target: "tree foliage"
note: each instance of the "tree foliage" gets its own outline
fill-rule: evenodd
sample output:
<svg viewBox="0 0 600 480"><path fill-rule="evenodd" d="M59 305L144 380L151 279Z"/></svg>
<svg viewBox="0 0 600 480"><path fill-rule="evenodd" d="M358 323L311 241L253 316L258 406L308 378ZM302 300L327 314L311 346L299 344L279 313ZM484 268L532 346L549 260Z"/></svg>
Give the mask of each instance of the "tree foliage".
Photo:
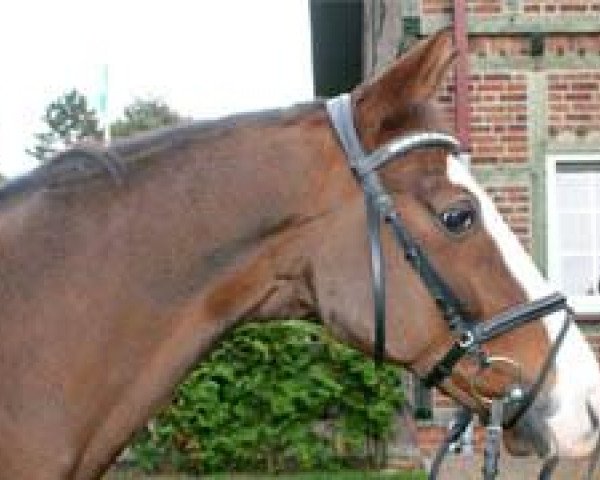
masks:
<svg viewBox="0 0 600 480"><path fill-rule="evenodd" d="M178 388L173 401L138 436L131 449L138 465L148 470L175 470L193 473L224 471L264 471L271 472L320 469L337 469L366 463L375 466L384 461L385 443L391 432L393 415L404 401L398 368L387 366L379 367L359 353L331 339L319 325L297 321L249 324L232 332L210 356L196 368Z"/></svg>
<svg viewBox="0 0 600 480"><path fill-rule="evenodd" d="M47 161L57 152L69 146L78 141L92 139L100 139L102 135L99 126L99 122L95 110L90 107L86 97L76 89L73 89L54 100L47 106L42 119L47 127L45 132L35 134L36 144L32 149L27 149L26 152L41 161Z"/></svg>
<svg viewBox="0 0 600 480"><path fill-rule="evenodd" d="M26 149L26 152L41 161L49 161L57 152L83 140L91 140L100 141L103 136L95 110L89 106L87 98L75 88L54 100L47 106L42 119L47 128L46 131L34 135L36 142L32 149ZM117 119L110 127L112 137L125 137L135 133L173 124L181 121L181 116L162 101L154 99L138 99L124 109L122 118Z"/></svg>
<svg viewBox="0 0 600 480"><path fill-rule="evenodd" d="M149 130L173 124L179 122L181 118L178 113L172 110L167 104L160 100L154 99L137 99L130 105L126 107L123 114L123 118L116 120L111 126L111 135L114 137L125 137L138 132Z"/></svg>

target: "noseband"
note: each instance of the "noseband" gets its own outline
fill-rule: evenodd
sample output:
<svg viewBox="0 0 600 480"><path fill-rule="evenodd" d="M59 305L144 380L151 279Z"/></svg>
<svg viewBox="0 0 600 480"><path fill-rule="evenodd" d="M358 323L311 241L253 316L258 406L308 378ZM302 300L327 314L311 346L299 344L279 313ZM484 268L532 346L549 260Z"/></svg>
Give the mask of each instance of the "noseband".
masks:
<svg viewBox="0 0 600 480"><path fill-rule="evenodd" d="M415 149L430 148L444 148L456 155L460 147L458 140L448 134L433 132L417 133L395 139L370 153L366 153L359 139L354 125L350 94L344 94L328 101L326 105L330 119L354 176L364 193L370 251L375 323L374 356L377 362L382 362L385 352L386 291L381 238L381 225L384 221L390 228L408 263L421 279L447 323L454 340L448 351L421 379L427 387L439 387L453 372L454 368L461 359L468 357L477 361L480 374L470 381L470 392L477 410L484 406L483 419L488 427L484 455L484 480L492 480L497 476L501 428L511 428L519 422L537 397L550 371L571 323L572 315L562 294L557 293L513 307L487 320L479 321L471 316L465 306L435 269L416 240L409 233L400 214L396 211L391 197L384 187L377 172L379 168ZM561 310L567 312L560 330L534 382L527 385L521 377L499 397L490 398L480 393L477 380L481 373L503 365L520 372L519 364L507 358L489 356L481 347L485 343L544 316ZM440 448L433 463L429 479L435 479L441 462L451 443L463 433L473 417L473 407L465 406L458 414L456 424ZM545 466L541 478L547 478L552 467Z"/></svg>

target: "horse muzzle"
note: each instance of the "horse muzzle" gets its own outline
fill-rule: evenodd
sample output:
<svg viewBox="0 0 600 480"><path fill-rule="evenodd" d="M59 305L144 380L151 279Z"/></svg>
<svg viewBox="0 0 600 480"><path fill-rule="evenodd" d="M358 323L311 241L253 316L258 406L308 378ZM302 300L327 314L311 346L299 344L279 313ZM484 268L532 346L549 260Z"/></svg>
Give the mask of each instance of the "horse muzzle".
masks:
<svg viewBox="0 0 600 480"><path fill-rule="evenodd" d="M515 456L527 456L535 454L540 458L546 458L552 454L554 450L553 436L547 422L547 417L553 413L557 406L550 396L544 393L539 395L537 399L515 424L513 428L504 430L504 443L509 453Z"/></svg>

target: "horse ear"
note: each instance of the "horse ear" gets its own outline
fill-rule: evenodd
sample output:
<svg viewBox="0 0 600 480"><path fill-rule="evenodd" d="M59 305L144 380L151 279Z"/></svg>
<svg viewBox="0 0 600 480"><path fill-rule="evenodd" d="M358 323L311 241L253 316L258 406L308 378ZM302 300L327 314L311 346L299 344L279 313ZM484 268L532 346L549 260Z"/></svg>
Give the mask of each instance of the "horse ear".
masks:
<svg viewBox="0 0 600 480"><path fill-rule="evenodd" d="M407 107L422 103L430 98L436 91L448 70L452 65L456 57L456 51L453 45L452 29L444 29L422 41L418 43L404 55L398 59L386 70L372 80L357 87L352 94L357 114L356 122L366 147L373 147L372 143L375 142L382 124L391 124L390 120L403 115Z"/></svg>

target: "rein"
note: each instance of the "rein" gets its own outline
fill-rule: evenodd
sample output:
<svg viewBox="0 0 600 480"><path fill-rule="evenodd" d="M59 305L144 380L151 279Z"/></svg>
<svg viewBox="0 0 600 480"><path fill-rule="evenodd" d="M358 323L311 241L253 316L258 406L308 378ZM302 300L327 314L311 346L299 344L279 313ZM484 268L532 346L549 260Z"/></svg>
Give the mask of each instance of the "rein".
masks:
<svg viewBox="0 0 600 480"><path fill-rule="evenodd" d="M350 94L343 94L328 101L326 105L330 119L354 176L364 193L370 250L374 311L374 356L377 363L383 362L385 352L386 295L383 252L381 244L381 225L383 221L390 227L397 244L402 250L408 262L421 279L446 321L454 339L452 346L421 380L428 387L439 387L453 372L454 368L461 359L468 357L475 359L480 371L469 383L476 405L485 407L486 441L484 452L484 480L493 480L497 476L502 428L511 428L521 421L541 390L572 322L572 314L563 295L556 293L506 310L488 320L477 322L468 313L465 306L434 268L425 253L407 229L399 212L394 209L392 198L381 183L377 169L415 149L430 148L446 148L453 154L458 154L460 146L459 141L450 135L436 132L417 133L395 139L370 153L366 153L359 139L354 124ZM521 366L509 358L488 356L481 347L487 342L544 316L559 311L566 311L564 322L534 382L528 385L520 378ZM480 374L491 368L507 366L517 373L517 382L509 386L503 396L490 398L479 392L477 381ZM432 465L429 478L436 479L440 465L452 442L459 438L472 420L474 408L464 406L457 414L456 424L440 447ZM544 466L540 478L549 478L555 466L556 460L552 457Z"/></svg>

